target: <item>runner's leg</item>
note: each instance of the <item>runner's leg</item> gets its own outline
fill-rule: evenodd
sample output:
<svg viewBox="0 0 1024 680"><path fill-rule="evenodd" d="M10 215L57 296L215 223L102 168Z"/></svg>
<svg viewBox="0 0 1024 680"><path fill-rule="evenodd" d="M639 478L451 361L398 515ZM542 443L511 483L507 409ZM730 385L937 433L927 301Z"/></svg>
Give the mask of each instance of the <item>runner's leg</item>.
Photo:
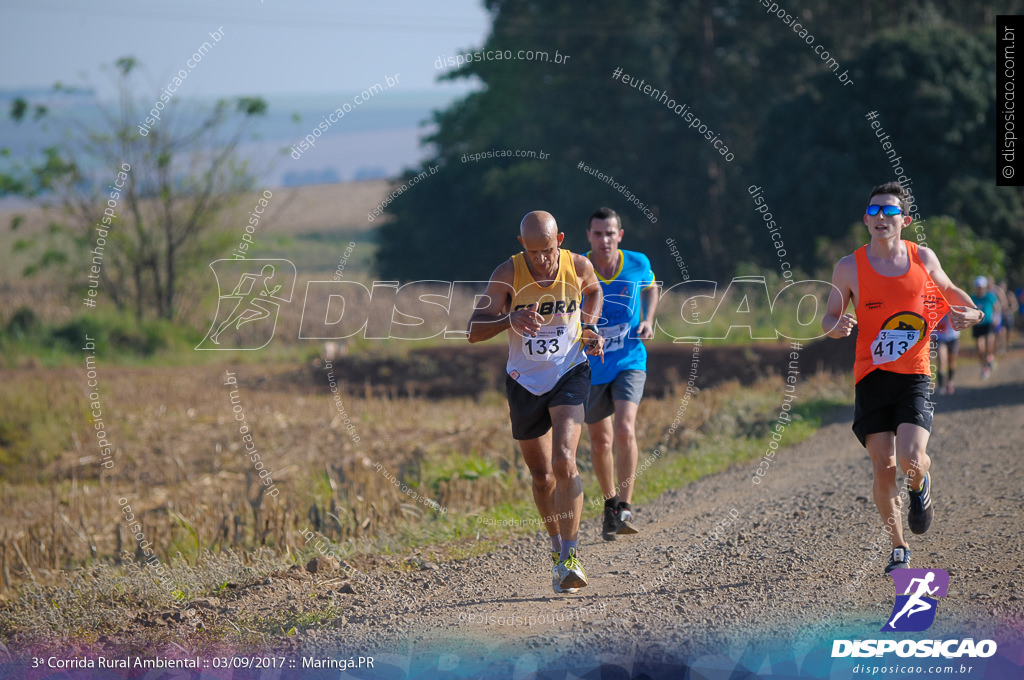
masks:
<svg viewBox="0 0 1024 680"><path fill-rule="evenodd" d="M533 480L533 494L535 502L549 536L555 536L559 534L559 523L553 516L557 514L555 510L555 497L556 481L552 465L552 433L550 429L546 434L534 439L519 441L524 458Z"/></svg>
<svg viewBox="0 0 1024 680"><path fill-rule="evenodd" d="M986 378L990 371L994 358L993 353L995 336L992 331L983 335L978 338L979 355Z"/></svg>
<svg viewBox="0 0 1024 680"><path fill-rule="evenodd" d="M554 504L554 513L558 515L558 524L563 541L578 541L578 532L583 505L583 487L576 463L576 452L582 429L584 418L584 408L582 404L552 406L550 410L552 423L551 463L555 479Z"/></svg>
<svg viewBox="0 0 1024 680"><path fill-rule="evenodd" d="M956 363L959 349L959 338L950 343L948 349L948 393L953 394L955 390L954 380L955 380Z"/></svg>
<svg viewBox="0 0 1024 680"><path fill-rule="evenodd" d="M638 404L627 400L615 400L614 429L615 451L615 464L618 481L619 496L624 503L631 503L638 458L638 450L635 432L635 422L638 408Z"/></svg>
<svg viewBox="0 0 1024 680"><path fill-rule="evenodd" d="M595 474L601 487L604 499L610 499L616 495L616 491L614 475L615 463L613 452L614 431L612 417L611 415L598 422L588 425L592 451L591 456Z"/></svg>
<svg viewBox="0 0 1024 680"><path fill-rule="evenodd" d="M936 341L938 365L936 374L939 390L941 394L946 394L947 390L946 385L948 384L947 377L947 373L949 361L948 344L942 341Z"/></svg>
<svg viewBox="0 0 1024 680"><path fill-rule="evenodd" d="M929 471L931 462L926 450L930 434L928 430L911 423L902 423L897 427L896 444L896 456L900 466L909 479L911 488L920 489L924 482L924 476Z"/></svg>
<svg viewBox="0 0 1024 680"><path fill-rule="evenodd" d="M893 548L907 545L903 540L902 518L900 512L900 500L896 480L897 463L895 452L895 435L891 432L869 433L865 438L866 447L872 463L874 476L873 491L874 501L885 526L890 536Z"/></svg>

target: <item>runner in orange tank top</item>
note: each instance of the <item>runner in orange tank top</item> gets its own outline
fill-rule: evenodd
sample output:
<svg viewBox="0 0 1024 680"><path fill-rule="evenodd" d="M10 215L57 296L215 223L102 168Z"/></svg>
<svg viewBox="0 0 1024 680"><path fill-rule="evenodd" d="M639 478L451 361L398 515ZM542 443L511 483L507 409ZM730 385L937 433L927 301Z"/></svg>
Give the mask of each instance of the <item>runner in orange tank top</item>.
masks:
<svg viewBox="0 0 1024 680"><path fill-rule="evenodd" d="M926 452L933 410L929 397L930 368L928 335L947 311L954 329L961 330L980 322L984 316L965 291L955 286L945 274L933 250L899 238L902 230L912 223L907 192L896 181L874 187L863 219L871 237L870 243L838 261L833 274L833 287L822 326L830 338L849 337L854 327L858 328L855 367L856 396L853 430L873 461L874 501L892 541L892 556L885 571L909 567L910 551L905 542L900 511L902 504L897 483L897 465L905 472L910 506L907 523L914 534L927 532L933 517L930 470L931 460ZM852 301L856 315L845 312Z"/></svg>
<svg viewBox="0 0 1024 680"><path fill-rule="evenodd" d="M856 311L858 326L863 332L858 333L854 368L855 382L859 382L875 369L907 375L930 375L929 335L949 309L948 304L929 275L920 259L918 245L909 241L901 241L907 251L908 269L902 276L881 275L870 263L869 244L855 251L857 284Z"/></svg>

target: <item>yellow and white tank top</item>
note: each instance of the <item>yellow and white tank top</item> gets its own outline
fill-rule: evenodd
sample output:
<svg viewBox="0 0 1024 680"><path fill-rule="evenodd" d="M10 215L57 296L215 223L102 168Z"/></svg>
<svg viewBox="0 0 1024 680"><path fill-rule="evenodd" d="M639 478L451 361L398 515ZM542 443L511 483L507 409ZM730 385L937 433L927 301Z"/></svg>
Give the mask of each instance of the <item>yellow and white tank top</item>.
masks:
<svg viewBox="0 0 1024 680"><path fill-rule="evenodd" d="M587 358L581 341L580 308L582 297L570 251L560 248L558 272L549 286L540 286L530 272L523 252L511 257L514 267L514 292L511 305L511 311L523 309L533 303L537 304L536 311L543 316L542 327L535 337L525 336L513 329L508 329L509 343L508 374L527 390L536 395L541 395L551 390L563 375L578 364L586 362Z"/></svg>

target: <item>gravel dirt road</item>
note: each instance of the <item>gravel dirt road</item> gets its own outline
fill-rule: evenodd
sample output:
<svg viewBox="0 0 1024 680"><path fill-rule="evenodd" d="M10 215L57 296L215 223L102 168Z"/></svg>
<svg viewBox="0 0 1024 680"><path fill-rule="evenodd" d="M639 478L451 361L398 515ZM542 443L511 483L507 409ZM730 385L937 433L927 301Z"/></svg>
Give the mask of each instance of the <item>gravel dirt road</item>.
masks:
<svg viewBox="0 0 1024 680"><path fill-rule="evenodd" d="M852 677L848 658L840 669L829 653L834 639L878 638L893 605L894 586L883 572L890 548L871 498L871 467L850 429L852 408L842 408L809 440L781 448L758 485L752 482L757 460L704 479L635 508L640 535L603 542L596 519L583 523L580 552L592 585L573 595L554 595L546 535L517 539L486 555L438 564L419 559L412 570L375 569L347 578L339 571L310 572L297 566L224 594L195 601L195 617L224 630L226 619L244 632L245 622L331 604L336 615L323 626L277 637L274 651L310 660L373 656L374 674L352 677L527 677L539 669L539 677L680 677L685 667L693 678L745 677L744 668L766 677ZM943 568L951 575L948 595L939 602L934 625L925 632L897 637L994 639L1000 647L995 659L952 661L980 664L971 677L1022 677L1024 664L1024 560L1021 444L1024 440L1024 351L1003 356L991 380L980 381L976 363L962 359L957 394L938 397L930 453L933 459L934 525L925 536L909 535L913 567ZM142 611L131 627L99 640L110 652L138 647L152 625L178 627L183 645L163 653L211 652L190 634L188 621Z"/></svg>
<svg viewBox="0 0 1024 680"><path fill-rule="evenodd" d="M461 678L469 669L501 666L512 675L536 668L590 669L604 662L633 675L640 667L706 669L694 677L728 677L738 658L753 671L793 667L828 678L828 650L833 639L877 638L895 597L891 579L883 573L890 547L871 499L871 463L849 428L853 409L841 409L814 437L779 452L759 485L751 482L757 461L699 481L636 509L641 535L603 542L597 521L584 523L580 551L592 585L574 595L555 595L551 589L547 540L539 533L480 557L439 565L426 562L410 575L375 582L392 590L389 598L365 583L347 596L347 614L330 629L309 632L299 644L303 653L370 655L407 671L410 665ZM992 379L981 382L974 362L962 360L957 394L938 397L931 443L935 521L927 535L909 535L913 567L946 569L951 577L948 595L940 603L934 626L916 637L995 639L1003 656L1020 655L1024 615L1024 549L1022 543L1021 444L1024 440L1024 356L1019 352L1003 357Z"/></svg>

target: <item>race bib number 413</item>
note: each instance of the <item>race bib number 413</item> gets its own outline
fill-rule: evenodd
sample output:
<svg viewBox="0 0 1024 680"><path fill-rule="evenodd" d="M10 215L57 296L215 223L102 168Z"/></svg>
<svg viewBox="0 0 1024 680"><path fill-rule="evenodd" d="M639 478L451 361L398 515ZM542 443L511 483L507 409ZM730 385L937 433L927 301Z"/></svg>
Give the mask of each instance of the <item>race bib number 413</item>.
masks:
<svg viewBox="0 0 1024 680"><path fill-rule="evenodd" d="M871 345L872 360L874 365L884 364L894 361L904 354L911 347L917 343L920 337L920 332L916 330L881 330Z"/></svg>

